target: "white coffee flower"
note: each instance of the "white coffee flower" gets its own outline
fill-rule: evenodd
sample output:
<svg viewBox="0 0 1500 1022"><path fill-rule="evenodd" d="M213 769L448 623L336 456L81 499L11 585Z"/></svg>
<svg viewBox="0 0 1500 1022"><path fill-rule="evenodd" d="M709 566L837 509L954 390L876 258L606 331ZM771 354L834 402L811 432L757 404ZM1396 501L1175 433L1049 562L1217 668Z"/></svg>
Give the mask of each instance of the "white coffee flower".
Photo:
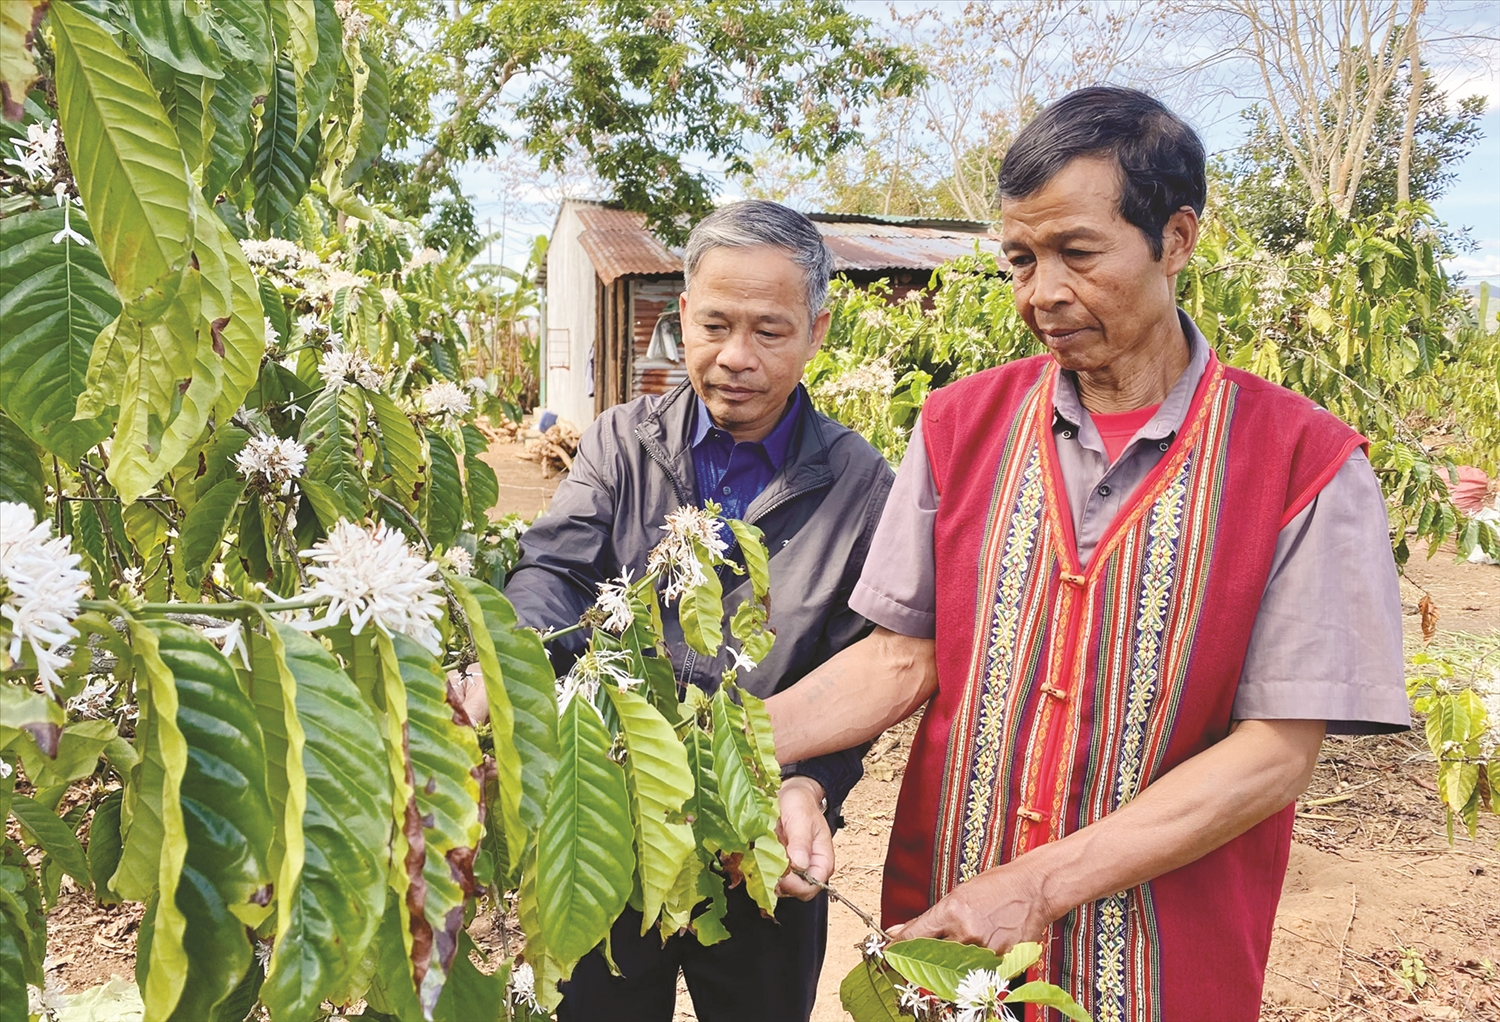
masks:
<svg viewBox="0 0 1500 1022"><path fill-rule="evenodd" d="M443 257L442 253L434 248L424 247L414 253L411 259L403 268L403 273L441 261Z"/></svg>
<svg viewBox="0 0 1500 1022"><path fill-rule="evenodd" d="M885 940L877 933L868 934L861 947L861 953L865 959L878 961L884 959Z"/></svg>
<svg viewBox="0 0 1500 1022"><path fill-rule="evenodd" d="M272 938L256 939L254 954L257 962L264 972L268 972L273 950L273 942Z"/></svg>
<svg viewBox="0 0 1500 1022"><path fill-rule="evenodd" d="M202 629L204 636L219 645L223 654L227 660L237 651L246 670L252 670L248 646L245 639L242 621L238 619L232 619L220 627L207 627Z"/></svg>
<svg viewBox="0 0 1500 1022"><path fill-rule="evenodd" d="M758 662L747 655L742 648L732 648L728 650L731 657L731 668L737 671L751 672L758 666Z"/></svg>
<svg viewBox="0 0 1500 1022"><path fill-rule="evenodd" d="M263 317L266 342L267 346L276 344L281 338L279 333L275 328L269 316Z"/></svg>
<svg viewBox="0 0 1500 1022"><path fill-rule="evenodd" d="M279 487L282 494L289 492L290 480L302 475L308 455L307 448L295 440L264 434L251 437L235 457L236 470L247 480L264 482L273 487Z"/></svg>
<svg viewBox="0 0 1500 1022"><path fill-rule="evenodd" d="M912 1013L914 1017L920 1017L924 1013L929 1011L939 999L932 995L925 992L916 983L905 983L896 988L899 995L899 1007Z"/></svg>
<svg viewBox="0 0 1500 1022"><path fill-rule="evenodd" d="M70 218L72 205L68 193L68 186L60 182L53 188L57 204L64 209L64 227L52 237L52 244L58 244L66 238L86 246L90 244L89 240L71 228Z"/></svg>
<svg viewBox="0 0 1500 1022"><path fill-rule="evenodd" d="M407 634L434 653L441 648L441 639L435 624L445 609L436 564L414 553L401 533L380 522L372 531L341 519L326 538L302 554L315 562L307 571L317 581L304 595L331 599L324 616L310 623L314 627L332 626L347 613L354 635L371 623L385 632Z"/></svg>
<svg viewBox="0 0 1500 1022"><path fill-rule="evenodd" d="M107 715L111 698L118 686L106 678L89 681L82 691L67 700L64 708L72 718L81 720L100 719Z"/></svg>
<svg viewBox="0 0 1500 1022"><path fill-rule="evenodd" d="M630 581L630 573L628 569L616 580L598 584L598 597L594 606L606 616L602 627L618 636L634 622L634 614L628 592Z"/></svg>
<svg viewBox="0 0 1500 1022"><path fill-rule="evenodd" d="M510 991L513 1001L523 1004L533 1011L539 1010L535 989L535 976L533 968L529 963L519 962L513 966L510 976Z"/></svg>
<svg viewBox="0 0 1500 1022"><path fill-rule="evenodd" d="M455 546L445 551L439 558L439 564L458 575L473 575L473 559L468 550L462 547Z"/></svg>
<svg viewBox="0 0 1500 1022"><path fill-rule="evenodd" d="M36 123L28 126L26 140L14 139L12 144L19 158L4 160L5 164L17 167L27 177L44 181L49 180L56 175L56 158L59 139L58 122L54 120L46 127Z"/></svg>
<svg viewBox="0 0 1500 1022"><path fill-rule="evenodd" d="M959 1010L957 1022L985 1022L992 1014L999 1015L1004 1012L1003 999L1008 990L1008 981L997 970L973 969L959 983L956 990L956 1003Z"/></svg>
<svg viewBox="0 0 1500 1022"><path fill-rule="evenodd" d="M471 409L472 405L470 397L454 382L442 380L429 385L420 393L420 407L428 413L436 415L466 415Z"/></svg>
<svg viewBox="0 0 1500 1022"><path fill-rule="evenodd" d="M11 636L6 655L12 663L20 660L23 643L30 644L38 665L38 675L50 697L53 686L61 681L57 671L69 661L57 650L79 635L70 622L79 615L79 600L86 595L89 575L77 569L82 555L70 551L71 537L52 537L51 521L37 522L30 506L18 503L0 502L0 618L7 622Z"/></svg>
<svg viewBox="0 0 1500 1022"><path fill-rule="evenodd" d="M666 584L662 597L669 603L690 589L707 581L696 552L695 543L708 551L713 562L722 557L729 547L721 536L716 518L706 510L693 506L682 506L667 515L661 528L669 534L648 556L647 572L659 571Z"/></svg>
<svg viewBox="0 0 1500 1022"><path fill-rule="evenodd" d="M367 389L379 389L383 383L383 374L370 360L363 350L357 348L350 351L335 349L324 354L319 366L319 372L327 386L340 387L351 381Z"/></svg>
<svg viewBox="0 0 1500 1022"><path fill-rule="evenodd" d="M484 377L478 376L473 376L464 381L463 386L467 389L476 393L489 393L489 386Z"/></svg>
<svg viewBox="0 0 1500 1022"><path fill-rule="evenodd" d="M10 777L14 771L10 764L0 759L0 780L2 780Z"/></svg>
<svg viewBox="0 0 1500 1022"><path fill-rule="evenodd" d="M316 332L323 332L327 330L327 326L323 324L313 315L308 312L298 316L295 322L297 327L304 336L308 336Z"/></svg>
<svg viewBox="0 0 1500 1022"><path fill-rule="evenodd" d="M269 238L264 240L250 239L241 240L239 244L248 262L255 266L276 267L291 269L317 266L319 262L317 256L302 249L293 241L277 238Z"/></svg>
<svg viewBox="0 0 1500 1022"><path fill-rule="evenodd" d="M621 650L591 650L580 656L566 676L557 681L557 695L560 708L564 708L575 695L580 695L592 704L601 683L613 684L619 691L629 691L643 683L643 679L635 677L628 671L633 658L629 652Z"/></svg>

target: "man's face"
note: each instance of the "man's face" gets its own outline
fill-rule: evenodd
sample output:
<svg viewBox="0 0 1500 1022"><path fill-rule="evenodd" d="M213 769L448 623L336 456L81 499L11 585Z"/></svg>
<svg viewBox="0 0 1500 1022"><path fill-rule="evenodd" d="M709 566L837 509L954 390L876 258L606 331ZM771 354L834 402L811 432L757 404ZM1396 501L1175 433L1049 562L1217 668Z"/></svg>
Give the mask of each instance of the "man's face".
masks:
<svg viewBox="0 0 1500 1022"><path fill-rule="evenodd" d="M1002 201L1002 249L1012 268L1014 297L1020 315L1064 369L1087 372L1109 367L1117 358L1151 338L1154 330L1174 314L1176 274L1185 266L1197 237L1197 220L1190 208L1174 214L1164 230L1163 257L1156 261L1142 231L1119 216L1120 172L1113 160L1085 157L1072 160L1041 189L1027 198Z"/></svg>
<svg viewBox="0 0 1500 1022"><path fill-rule="evenodd" d="M826 335L830 314L826 309L809 325L803 271L782 248L771 246L711 249L703 256L692 278L690 289L681 295L682 327L687 370L693 386L718 424L739 441L760 440L775 426L806 365Z"/></svg>

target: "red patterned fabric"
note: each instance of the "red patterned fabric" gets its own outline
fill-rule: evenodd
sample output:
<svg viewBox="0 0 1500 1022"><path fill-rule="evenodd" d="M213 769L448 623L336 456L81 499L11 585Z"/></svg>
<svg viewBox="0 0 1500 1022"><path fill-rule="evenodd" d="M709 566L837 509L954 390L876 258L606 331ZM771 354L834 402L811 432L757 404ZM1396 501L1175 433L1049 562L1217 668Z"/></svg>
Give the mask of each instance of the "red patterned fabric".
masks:
<svg viewBox="0 0 1500 1022"><path fill-rule="evenodd" d="M888 925L914 918L963 880L1112 813L1157 777L1226 736L1239 674L1281 526L1311 501L1363 439L1331 415L1298 395L1212 359L1171 449L1121 510L1087 565L1079 564L1051 430L1057 367L1045 355L984 372L934 393L924 409L924 434L940 500L934 531L938 597L936 635L939 687L919 727L903 785L886 865L882 910ZM1038 973L1069 989L1096 1020L1255 1019L1290 838L1291 807L1202 859L1132 890L1078 908L1052 926Z"/></svg>

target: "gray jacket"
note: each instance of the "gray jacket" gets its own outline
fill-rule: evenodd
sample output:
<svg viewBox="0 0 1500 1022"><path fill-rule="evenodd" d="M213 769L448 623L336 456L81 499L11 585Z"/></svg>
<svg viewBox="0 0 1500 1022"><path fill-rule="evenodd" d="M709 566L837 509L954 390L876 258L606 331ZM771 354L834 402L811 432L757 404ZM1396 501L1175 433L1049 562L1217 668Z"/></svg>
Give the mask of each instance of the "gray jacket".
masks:
<svg viewBox="0 0 1500 1022"><path fill-rule="evenodd" d="M548 509L521 539L522 556L505 589L522 622L540 629L573 625L595 598L598 585L629 569L633 578L641 577L649 551L660 541L664 516L678 506L698 503L690 445L697 399L687 383L664 395L644 397L606 410L584 433L569 476L558 488ZM817 412L804 392L798 424L783 467L747 511L746 519L763 530L771 562L770 624L777 636L772 653L753 671L740 673L739 684L762 698L787 687L871 630L870 623L847 607L894 476L883 458L859 435ZM712 692L729 660L726 650L710 660L687 649L674 611L664 607L665 637L678 680ZM854 749L787 768L820 780L834 809L860 777L862 750ZM726 618L751 593L747 578L724 571ZM557 666L581 652L587 640L577 633L552 645Z"/></svg>

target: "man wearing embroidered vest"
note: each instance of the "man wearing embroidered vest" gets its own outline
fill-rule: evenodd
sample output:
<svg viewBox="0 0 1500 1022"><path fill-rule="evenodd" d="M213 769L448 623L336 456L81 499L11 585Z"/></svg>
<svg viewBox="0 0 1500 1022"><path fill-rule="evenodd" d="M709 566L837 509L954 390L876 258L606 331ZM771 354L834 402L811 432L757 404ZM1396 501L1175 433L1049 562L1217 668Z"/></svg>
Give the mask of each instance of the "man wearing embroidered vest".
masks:
<svg viewBox="0 0 1500 1022"><path fill-rule="evenodd" d="M1176 277L1192 256L1205 195L1204 150L1194 131L1154 99L1133 90L1096 87L1063 97L1017 134L999 176L1002 234L1018 310L1048 353L978 374L932 394L913 433L851 605L879 627L769 704L780 756L791 761L861 742L925 705L902 787L886 863L882 912L899 937L946 937L1002 950L1022 940L1044 942L1037 975L1068 988L1096 1020L1255 1020L1275 914L1289 852L1295 799L1310 778L1325 731L1360 734L1409 726L1402 676L1399 598L1384 503L1358 434L1309 400L1221 363L1175 300Z"/></svg>

